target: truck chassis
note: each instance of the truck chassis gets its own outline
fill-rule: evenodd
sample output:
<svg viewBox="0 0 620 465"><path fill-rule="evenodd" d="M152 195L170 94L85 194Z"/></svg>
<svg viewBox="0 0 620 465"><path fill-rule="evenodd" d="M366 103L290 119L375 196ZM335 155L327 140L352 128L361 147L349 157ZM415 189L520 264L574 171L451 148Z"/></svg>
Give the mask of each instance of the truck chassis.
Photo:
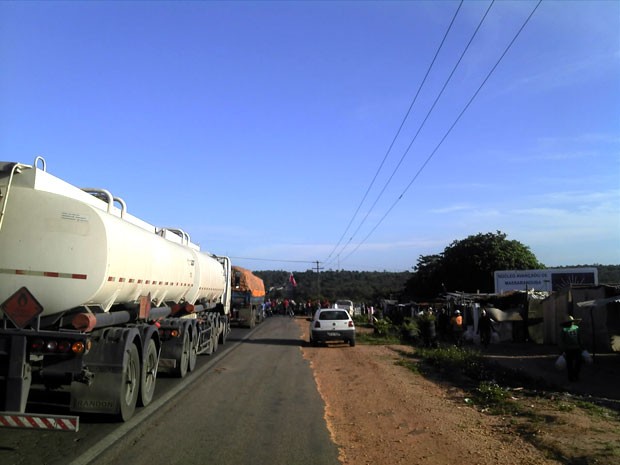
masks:
<svg viewBox="0 0 620 465"><path fill-rule="evenodd" d="M94 315L92 330L70 329L64 321L72 316L74 321L80 321L75 314L63 316L50 330L48 321L43 327L39 315L31 319L12 310L5 304L0 330L0 426L7 427L77 431L79 427L79 417L71 415L48 415L26 412L29 394L34 386L47 391L64 390L70 392L70 412L105 414L124 422L132 417L137 406L147 406L153 399L158 371L182 378L195 369L198 355L214 353L225 340L230 331L230 322L221 305L208 309L200 305L150 308L132 311L124 310ZM19 292L27 297L28 290L22 287Z"/></svg>

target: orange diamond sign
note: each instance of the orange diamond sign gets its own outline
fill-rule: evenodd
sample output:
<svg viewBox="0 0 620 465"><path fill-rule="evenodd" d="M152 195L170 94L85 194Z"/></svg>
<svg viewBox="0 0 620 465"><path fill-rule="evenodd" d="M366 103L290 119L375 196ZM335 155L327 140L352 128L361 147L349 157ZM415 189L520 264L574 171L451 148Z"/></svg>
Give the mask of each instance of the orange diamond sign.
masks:
<svg viewBox="0 0 620 465"><path fill-rule="evenodd" d="M33 319L43 312L43 308L26 287L22 287L3 303L1 307L4 313L17 327L22 329L32 322Z"/></svg>

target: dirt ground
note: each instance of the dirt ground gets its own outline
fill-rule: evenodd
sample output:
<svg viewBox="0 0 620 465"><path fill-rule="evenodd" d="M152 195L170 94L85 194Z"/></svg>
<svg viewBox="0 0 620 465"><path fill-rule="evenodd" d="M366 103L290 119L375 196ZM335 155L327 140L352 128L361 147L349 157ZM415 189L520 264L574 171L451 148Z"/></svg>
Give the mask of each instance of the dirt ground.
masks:
<svg viewBox="0 0 620 465"><path fill-rule="evenodd" d="M526 388L512 385L507 401L517 403L519 414L494 415L471 401L471 392L467 388L426 376L405 366L402 362L417 363L410 357L414 349L405 345L370 345L358 344L351 349L347 344L330 344L326 346L312 347L307 344L302 347L303 356L311 363L317 385L326 405L325 416L329 430L340 451L339 459L343 465L363 464L496 465L572 464L576 465L597 464L609 465L620 463L619 371L618 358L604 360L607 364L603 370L603 357L596 360L596 368L584 369L585 380L576 386L567 386L562 373L552 373L555 355L537 353L544 349L525 349L519 346L492 346L487 358L502 368L528 376L530 380L545 378L544 388L535 382ZM297 319L303 340L308 341L308 322L301 318ZM588 397L588 390L595 391L596 397ZM598 407L597 400L602 400L604 408Z"/></svg>

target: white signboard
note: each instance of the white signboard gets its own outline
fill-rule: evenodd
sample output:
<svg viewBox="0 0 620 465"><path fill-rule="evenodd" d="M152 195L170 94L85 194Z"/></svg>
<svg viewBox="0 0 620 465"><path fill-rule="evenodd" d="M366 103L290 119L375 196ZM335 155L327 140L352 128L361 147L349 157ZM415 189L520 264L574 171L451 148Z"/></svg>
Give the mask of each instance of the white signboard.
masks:
<svg viewBox="0 0 620 465"><path fill-rule="evenodd" d="M495 289L495 293L501 293L512 290L522 290L555 291L573 285L582 285L587 284L598 285L598 270L593 267L585 267L583 268L573 268L530 270L503 270L494 272Z"/></svg>

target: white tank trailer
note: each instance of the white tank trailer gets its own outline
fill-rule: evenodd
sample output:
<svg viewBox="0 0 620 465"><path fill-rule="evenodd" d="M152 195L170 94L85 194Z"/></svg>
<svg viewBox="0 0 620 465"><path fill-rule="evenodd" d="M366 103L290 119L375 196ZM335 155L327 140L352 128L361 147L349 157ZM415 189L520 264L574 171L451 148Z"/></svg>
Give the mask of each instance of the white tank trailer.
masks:
<svg viewBox="0 0 620 465"><path fill-rule="evenodd" d="M32 165L0 161L0 363L0 426L78 431L79 417L29 413L28 398L34 392L64 391L70 393L70 411L108 414L126 422L133 414L137 404L147 406L153 398L157 373L164 371L182 378L196 367L197 354L212 354L230 331L230 259L201 252L184 231L173 228L157 228L129 214L125 202L104 189L79 188L47 173L45 159L37 157Z"/></svg>

